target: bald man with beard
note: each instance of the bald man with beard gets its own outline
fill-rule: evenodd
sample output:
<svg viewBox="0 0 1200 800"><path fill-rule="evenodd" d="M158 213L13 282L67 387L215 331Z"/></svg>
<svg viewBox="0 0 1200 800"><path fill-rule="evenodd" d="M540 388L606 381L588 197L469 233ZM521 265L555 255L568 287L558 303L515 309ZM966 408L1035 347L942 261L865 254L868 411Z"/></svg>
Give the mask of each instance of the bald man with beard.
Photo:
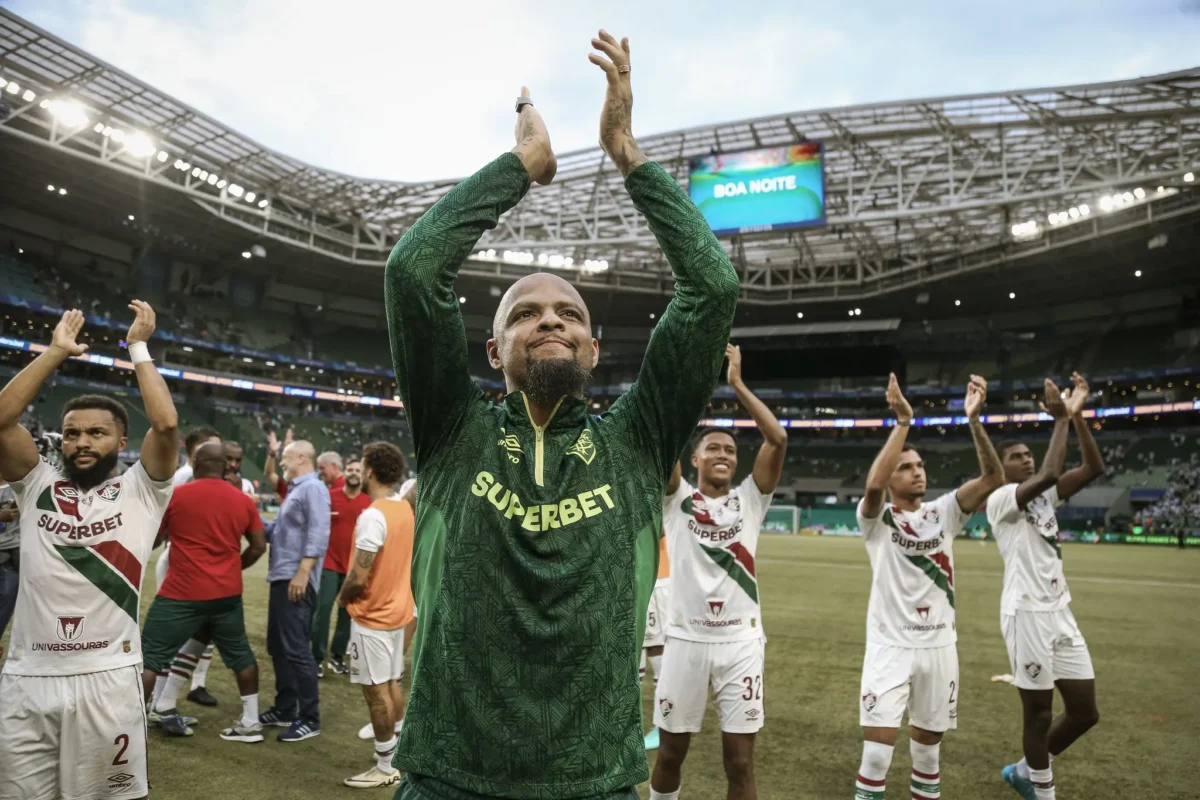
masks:
<svg viewBox="0 0 1200 800"><path fill-rule="evenodd" d="M517 104L516 146L450 191L411 228L393 250L386 267L385 295L395 372L414 439L420 483L412 580L419 616L412 654L412 689L394 765L406 774L396 798L637 798L635 786L649 777L642 735L638 662L649 597L656 578L664 492L669 474L713 394L739 293L737 274L700 213L670 175L643 155L632 135L629 43L600 32L590 59L608 76L600 139L673 269L677 291L651 337L637 382L603 415L589 415L585 389L600 356L589 310L576 288L555 274L533 274L514 282L500 301L487 351L491 366L502 373L509 393L499 404L488 399L470 377L465 333L454 286L455 275L482 235L536 183L549 184L557 170L546 127L524 90Z"/></svg>

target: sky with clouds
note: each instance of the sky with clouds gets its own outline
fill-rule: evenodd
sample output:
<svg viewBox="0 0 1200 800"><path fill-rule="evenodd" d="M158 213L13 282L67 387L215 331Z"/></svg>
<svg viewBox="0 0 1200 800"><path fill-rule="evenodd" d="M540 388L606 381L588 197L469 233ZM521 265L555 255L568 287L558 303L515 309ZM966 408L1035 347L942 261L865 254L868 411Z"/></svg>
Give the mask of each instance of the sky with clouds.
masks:
<svg viewBox="0 0 1200 800"><path fill-rule="evenodd" d="M599 2L550 0L338 0L103 0L0 0L11 11L270 147L319 166L367 177L410 180L463 176L512 144L512 104L521 84L528 84L547 121L556 150L563 152L595 144L604 75L586 59L598 27L631 39L635 133L642 134L796 110L878 101L1127 78L1193 67L1200 61L1200 0L1009 0L1005 2L853 0L652 0Z"/></svg>

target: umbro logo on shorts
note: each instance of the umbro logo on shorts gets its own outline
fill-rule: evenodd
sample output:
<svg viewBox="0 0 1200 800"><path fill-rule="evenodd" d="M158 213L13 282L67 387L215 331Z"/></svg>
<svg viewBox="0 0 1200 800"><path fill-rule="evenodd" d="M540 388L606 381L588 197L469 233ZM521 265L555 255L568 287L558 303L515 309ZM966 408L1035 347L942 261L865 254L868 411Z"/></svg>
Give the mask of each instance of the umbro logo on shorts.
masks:
<svg viewBox="0 0 1200 800"><path fill-rule="evenodd" d="M131 787L135 776L122 772L108 777L109 784L108 789L125 789Z"/></svg>
<svg viewBox="0 0 1200 800"><path fill-rule="evenodd" d="M757 708L753 708L746 711L746 717L751 720L755 719L759 716L761 712Z"/></svg>

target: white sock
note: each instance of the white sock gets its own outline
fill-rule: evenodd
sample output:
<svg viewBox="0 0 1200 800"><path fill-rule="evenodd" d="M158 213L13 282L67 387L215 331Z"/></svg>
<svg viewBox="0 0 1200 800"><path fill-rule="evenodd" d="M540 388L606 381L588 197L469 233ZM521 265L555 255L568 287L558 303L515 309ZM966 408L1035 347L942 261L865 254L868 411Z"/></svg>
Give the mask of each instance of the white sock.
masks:
<svg viewBox="0 0 1200 800"><path fill-rule="evenodd" d="M862 758L856 784L855 800L884 800L886 775L895 750L893 746L871 741L864 741Z"/></svg>
<svg viewBox="0 0 1200 800"><path fill-rule="evenodd" d="M398 735L401 731L404 723L404 719L402 718L396 722L394 726L394 732Z"/></svg>
<svg viewBox="0 0 1200 800"><path fill-rule="evenodd" d="M259 714L258 693L241 697L242 705L242 713L241 724L248 727L252 727L259 724Z"/></svg>
<svg viewBox="0 0 1200 800"><path fill-rule="evenodd" d="M913 800L938 800L940 796L940 777L939 758L940 744L928 745L919 743L914 740L910 740L910 751L912 762L911 793Z"/></svg>
<svg viewBox="0 0 1200 800"><path fill-rule="evenodd" d="M200 656L204 648L204 644L194 639L189 639L178 652L170 668L168 678L162 692L155 701L154 706L155 711L162 713L176 709L179 695L188 684L195 669Z"/></svg>
<svg viewBox="0 0 1200 800"><path fill-rule="evenodd" d="M164 690L168 680L169 672L157 672L149 708L153 710L154 706Z"/></svg>
<svg viewBox="0 0 1200 800"><path fill-rule="evenodd" d="M1028 780L1030 779L1030 769L1024 756L1016 765L1016 772L1019 777ZM1050 753L1049 759L1051 765L1055 759L1054 755Z"/></svg>
<svg viewBox="0 0 1200 800"><path fill-rule="evenodd" d="M380 771L387 774L391 774L397 771L392 765L392 758L397 745L397 739L394 735L391 739L385 742L375 741L375 751L377 767Z"/></svg>
<svg viewBox="0 0 1200 800"><path fill-rule="evenodd" d="M195 690L206 686L207 675L212 662L214 648L212 644L208 644L204 649L197 666L192 676L191 686L191 690Z"/></svg>
<svg viewBox="0 0 1200 800"><path fill-rule="evenodd" d="M1030 779L1033 784L1035 796L1038 800L1055 800L1055 791L1052 774L1052 769L1048 766L1045 770L1030 769Z"/></svg>
<svg viewBox="0 0 1200 800"><path fill-rule="evenodd" d="M656 688L661 675L662 655L649 656L649 661L651 669L653 672L653 681Z"/></svg>
<svg viewBox="0 0 1200 800"><path fill-rule="evenodd" d="M649 796L650 800L678 800L681 791L678 789L673 792L667 793L657 792L652 786L649 791Z"/></svg>
<svg viewBox="0 0 1200 800"><path fill-rule="evenodd" d="M643 680L646 673L647 663L647 655L644 649L641 652L639 667L639 683Z"/></svg>

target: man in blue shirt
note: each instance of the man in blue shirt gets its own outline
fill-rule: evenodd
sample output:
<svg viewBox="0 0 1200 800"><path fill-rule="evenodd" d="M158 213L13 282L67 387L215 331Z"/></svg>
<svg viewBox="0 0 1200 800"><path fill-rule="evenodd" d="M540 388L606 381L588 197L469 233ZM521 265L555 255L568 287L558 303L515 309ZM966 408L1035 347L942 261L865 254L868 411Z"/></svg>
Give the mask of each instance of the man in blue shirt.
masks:
<svg viewBox="0 0 1200 800"><path fill-rule="evenodd" d="M315 473L315 451L311 443L299 439L285 448L282 458L284 477L289 483L286 497L277 517L266 529L270 548L268 578L270 586L268 617L268 652L273 658L277 692L274 706L259 716L262 725L288 728L277 737L281 742L297 742L320 735L320 728L317 668L309 643L312 618L322 571L315 566L322 563L329 541L331 504L328 489Z"/></svg>

